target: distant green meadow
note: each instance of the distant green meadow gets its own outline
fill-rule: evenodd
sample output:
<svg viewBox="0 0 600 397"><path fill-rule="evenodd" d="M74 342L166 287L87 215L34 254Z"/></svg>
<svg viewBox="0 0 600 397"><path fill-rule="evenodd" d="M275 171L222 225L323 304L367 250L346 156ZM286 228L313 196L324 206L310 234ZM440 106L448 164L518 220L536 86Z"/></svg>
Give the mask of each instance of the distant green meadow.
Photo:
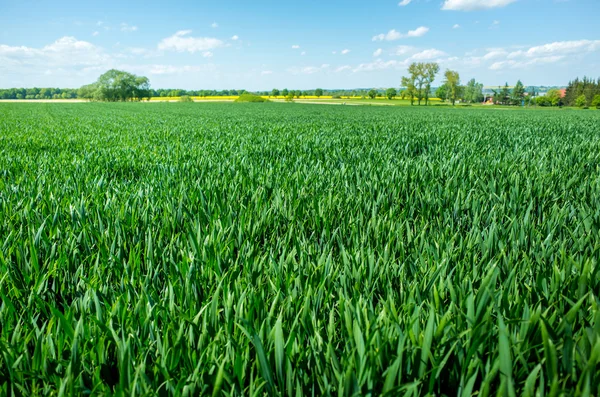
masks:
<svg viewBox="0 0 600 397"><path fill-rule="evenodd" d="M600 395L600 111L507 111L461 108L326 106L274 103L82 104L0 104L0 395L310 395L469 396Z"/></svg>

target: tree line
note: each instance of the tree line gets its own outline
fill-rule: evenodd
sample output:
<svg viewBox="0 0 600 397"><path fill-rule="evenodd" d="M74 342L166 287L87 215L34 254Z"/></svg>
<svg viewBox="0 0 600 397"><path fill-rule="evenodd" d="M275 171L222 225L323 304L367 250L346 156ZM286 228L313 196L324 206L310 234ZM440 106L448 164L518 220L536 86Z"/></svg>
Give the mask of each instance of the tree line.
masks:
<svg viewBox="0 0 600 397"><path fill-rule="evenodd" d="M482 84L471 78L466 85L461 85L460 73L449 69L445 71L443 83L433 92L432 84L440 70L438 63L419 63L415 62L408 67L408 76L401 77L401 89L389 88L385 90L372 89L338 90L326 90L319 88L312 90L280 90L275 88L270 91L260 91L255 94L271 97L283 96L288 100L310 96L330 96L334 98L357 97L374 99L384 97L391 100L399 96L403 99L410 99L411 105L423 103L427 106L432 95L455 106L456 102L479 103L486 101L499 105L575 106L583 108L593 107L600 108L600 78L596 81L586 77L570 81L565 91L551 89L544 95L539 95L533 87L528 91L520 80L511 88L507 83L493 92L489 97L484 96ZM137 101L157 97L184 97L239 96L249 92L245 90L220 90L151 89L148 78L113 69L100 76L96 82L77 89L43 88L20 88L0 89L0 99L85 99L99 101Z"/></svg>
<svg viewBox="0 0 600 397"><path fill-rule="evenodd" d="M566 89L564 97L562 99L565 106L575 106L583 108L592 107L600 109L600 77L597 81L583 76L583 79L576 78L575 80L570 81Z"/></svg>

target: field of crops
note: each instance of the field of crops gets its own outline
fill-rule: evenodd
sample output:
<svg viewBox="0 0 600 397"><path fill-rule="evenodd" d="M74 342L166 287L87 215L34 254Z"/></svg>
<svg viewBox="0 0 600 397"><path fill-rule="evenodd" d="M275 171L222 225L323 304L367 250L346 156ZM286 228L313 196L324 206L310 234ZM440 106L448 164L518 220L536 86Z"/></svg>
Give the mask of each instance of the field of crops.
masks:
<svg viewBox="0 0 600 397"><path fill-rule="evenodd" d="M326 106L291 104L86 104L0 104L0 395L377 395L588 395L600 396L600 112Z"/></svg>

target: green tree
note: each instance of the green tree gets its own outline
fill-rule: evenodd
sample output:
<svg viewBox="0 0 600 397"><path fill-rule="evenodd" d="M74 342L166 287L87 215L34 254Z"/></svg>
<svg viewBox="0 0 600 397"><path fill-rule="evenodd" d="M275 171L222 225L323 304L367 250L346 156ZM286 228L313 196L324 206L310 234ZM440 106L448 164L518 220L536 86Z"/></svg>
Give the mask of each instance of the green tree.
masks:
<svg viewBox="0 0 600 397"><path fill-rule="evenodd" d="M424 96L425 98L425 105L427 106L429 102L429 97L431 89L432 84L435 79L435 77L439 71L439 64L435 63L426 63L423 67L424 72L425 90Z"/></svg>
<svg viewBox="0 0 600 397"><path fill-rule="evenodd" d="M425 84L424 63L413 63L409 66L408 71L410 74L406 81L407 85L405 86L412 85L414 94L417 98L418 103L419 107L423 98L423 85ZM403 77L403 86L405 81ZM411 99L411 104L413 102Z"/></svg>
<svg viewBox="0 0 600 397"><path fill-rule="evenodd" d="M547 102L548 102L550 106L562 106L562 99L560 91L556 89L552 89L547 92L546 96Z"/></svg>
<svg viewBox="0 0 600 397"><path fill-rule="evenodd" d="M505 83L505 86L501 89L498 102L501 104L505 105L509 103L510 99L510 92L509 88L508 83Z"/></svg>
<svg viewBox="0 0 600 397"><path fill-rule="evenodd" d="M460 77L458 72L450 70L446 70L445 75L445 79L444 83L447 88L447 97L451 102L454 107L455 103L459 96L460 90Z"/></svg>
<svg viewBox="0 0 600 397"><path fill-rule="evenodd" d="M371 99L375 99L377 95L377 91L374 89L372 89L368 91L368 97Z"/></svg>
<svg viewBox="0 0 600 397"><path fill-rule="evenodd" d="M278 89L274 88L271 92L271 96L275 97L279 96L280 92Z"/></svg>
<svg viewBox="0 0 600 397"><path fill-rule="evenodd" d="M289 90L286 88L284 88L281 93L281 95L285 96L286 98L289 93Z"/></svg>
<svg viewBox="0 0 600 397"><path fill-rule="evenodd" d="M99 77L97 81L93 84L81 87L80 92L82 98L112 102L121 101L142 100L145 98L150 98L151 94L149 81L147 77L137 76L128 72L111 69Z"/></svg>
<svg viewBox="0 0 600 397"><path fill-rule="evenodd" d="M404 92L405 96L405 97L409 97L411 102L411 106L414 105L414 100L417 94L417 89L415 84L415 80L412 78L414 77L411 73L411 76L407 77L402 77L402 83L401 81L402 86L406 88Z"/></svg>
<svg viewBox="0 0 600 397"><path fill-rule="evenodd" d="M437 98L442 99L444 102L447 98L448 100L448 88L447 84L444 84L437 88L437 89L435 94Z"/></svg>
<svg viewBox="0 0 600 397"><path fill-rule="evenodd" d="M464 90L464 98L465 102L472 103L478 103L484 101L483 88L483 84L477 83L475 79L471 79L467 84Z"/></svg>
<svg viewBox="0 0 600 397"><path fill-rule="evenodd" d="M521 81L519 79L513 89L511 98L514 105L521 105L522 102L525 96L525 88Z"/></svg>
<svg viewBox="0 0 600 397"><path fill-rule="evenodd" d="M388 88L386 91L386 98L387 96L388 100L392 100L393 98L397 96L397 90L394 88Z"/></svg>
<svg viewBox="0 0 600 397"><path fill-rule="evenodd" d="M591 105L597 109L600 109L600 94L598 95L596 95L593 99Z"/></svg>
<svg viewBox="0 0 600 397"><path fill-rule="evenodd" d="M319 97L323 96L323 90L321 88L317 88L315 91L315 96L317 96L317 98L321 98Z"/></svg>
<svg viewBox="0 0 600 397"><path fill-rule="evenodd" d="M576 98L575 103L576 106L582 108L586 106L587 100L586 101L586 96L582 94Z"/></svg>
<svg viewBox="0 0 600 397"><path fill-rule="evenodd" d="M285 97L285 101L288 102L293 102L294 96L293 92L288 92L286 96Z"/></svg>
<svg viewBox="0 0 600 397"><path fill-rule="evenodd" d="M413 91L418 100L418 104L420 105L422 99L425 99L425 104L427 105L429 101L429 97L432 83L435 79L436 74L439 72L439 65L436 63L413 63L409 66L408 71L411 77L403 77L403 86L408 87L409 86L415 87Z"/></svg>

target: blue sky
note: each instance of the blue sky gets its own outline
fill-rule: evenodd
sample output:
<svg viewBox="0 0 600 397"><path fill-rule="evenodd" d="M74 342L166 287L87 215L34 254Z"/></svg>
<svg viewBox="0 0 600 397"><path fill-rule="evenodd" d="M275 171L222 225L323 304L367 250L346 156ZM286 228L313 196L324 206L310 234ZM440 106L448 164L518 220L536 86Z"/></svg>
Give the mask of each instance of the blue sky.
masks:
<svg viewBox="0 0 600 397"><path fill-rule="evenodd" d="M243 88L251 90L265 90L273 88L306 89L317 88L397 87L408 65L414 61L437 61L441 67L459 71L463 83L472 77L488 86L514 82L519 78L527 85L564 85L572 78L585 75L600 77L600 34L597 27L600 4L598 0L332 0L276 1L272 0L166 1L90 1L0 0L0 87L76 87L92 82L104 71L115 67L148 76L154 88L220 89Z"/></svg>

